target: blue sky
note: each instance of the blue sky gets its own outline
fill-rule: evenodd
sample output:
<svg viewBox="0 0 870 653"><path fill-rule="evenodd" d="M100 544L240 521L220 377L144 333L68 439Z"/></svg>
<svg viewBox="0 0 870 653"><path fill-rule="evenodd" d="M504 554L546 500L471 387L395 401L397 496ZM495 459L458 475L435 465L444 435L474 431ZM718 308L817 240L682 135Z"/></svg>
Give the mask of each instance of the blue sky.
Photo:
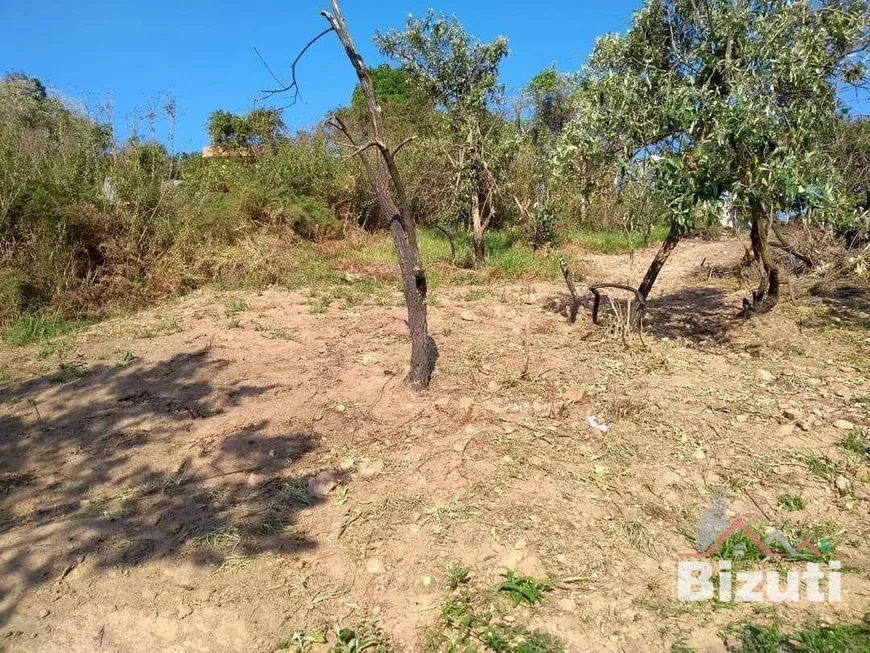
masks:
<svg viewBox="0 0 870 653"><path fill-rule="evenodd" d="M206 143L205 122L212 111L220 108L241 113L251 108L260 90L275 85L253 51L256 46L279 76L285 74L299 49L326 25L318 11L328 7L329 1L303 0L229 2L204 0L127 2L50 0L24 2L4 0L0 25L0 73L19 71L41 78L47 85L95 110L110 102L117 135L125 137L136 123L142 135L151 135L146 116L150 108L163 106L171 96L179 107L175 130L175 150L197 150ZM341 5L357 45L370 66L381 61L371 39L377 28L402 27L408 14L421 15L430 7L459 16L470 32L487 41L502 33L510 39L511 55L503 65L503 79L511 91L520 87L533 75L555 61L563 72L580 68L599 34L626 29L641 0L552 0L548 2L477 0L345 0ZM291 128L311 126L331 109L347 103L355 83L354 73L336 39L330 35L311 49L297 70L304 101L285 110L285 120ZM165 143L169 136L165 119L158 124L156 136Z"/></svg>

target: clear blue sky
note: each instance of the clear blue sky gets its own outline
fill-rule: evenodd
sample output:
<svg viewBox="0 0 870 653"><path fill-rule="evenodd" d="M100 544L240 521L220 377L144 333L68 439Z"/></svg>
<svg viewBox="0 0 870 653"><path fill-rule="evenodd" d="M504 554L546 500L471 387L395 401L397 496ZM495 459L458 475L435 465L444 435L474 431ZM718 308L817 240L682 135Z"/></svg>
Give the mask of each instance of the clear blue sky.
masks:
<svg viewBox="0 0 870 653"><path fill-rule="evenodd" d="M0 73L19 71L41 78L46 85L95 109L111 100L117 136L125 137L151 106L162 106L169 96L175 99L179 113L175 129L176 151L197 150L207 142L204 126L210 112L220 108L236 112L249 111L260 90L275 85L253 51L256 46L279 76L285 76L300 47L326 26L318 11L328 7L329 1L303 0L227 2L199 0L130 2L87 0L2 1L0 25ZM640 0L552 0L544 3L525 0L345 0L341 5L357 45L370 66L381 61L371 39L377 28L402 27L409 13L421 15L430 7L458 16L471 33L487 41L502 33L510 39L511 55L503 65L503 79L511 91L520 87L533 75L555 61L563 72L580 68L599 34L627 29L632 14L641 4ZM327 37L311 49L297 70L304 101L284 111L285 120L291 128L311 126L333 108L348 103L355 81L354 73L334 36ZM157 137L167 141L167 125L159 124ZM149 129L143 126L139 132L147 136Z"/></svg>

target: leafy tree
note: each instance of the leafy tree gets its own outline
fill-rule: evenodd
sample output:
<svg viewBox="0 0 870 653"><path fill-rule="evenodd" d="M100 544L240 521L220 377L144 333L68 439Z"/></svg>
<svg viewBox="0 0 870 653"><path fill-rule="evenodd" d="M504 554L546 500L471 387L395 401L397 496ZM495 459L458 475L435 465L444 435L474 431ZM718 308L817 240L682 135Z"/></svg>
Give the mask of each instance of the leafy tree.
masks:
<svg viewBox="0 0 870 653"><path fill-rule="evenodd" d="M829 163L819 147L835 124L838 108L837 83L864 76L858 53L867 36L867 4L862 0L713 0L701 3L690 0L649 0L634 18L628 33L600 38L583 74L582 99L560 149L560 160L573 163L597 157L613 157L621 169L620 183L643 183L660 195L668 210L671 231L638 290L646 298L660 270L682 234L699 222L710 218L726 193L752 223L752 248L762 270L762 281L747 308L757 312L767 310L778 302L779 272L769 252L768 231L777 214L789 211L798 197L810 197L821 203L835 199Z"/></svg>
<svg viewBox="0 0 870 653"><path fill-rule="evenodd" d="M422 94L433 102L446 116L452 141L451 163L469 198L468 209L472 225L475 254L479 261L484 257L484 236L495 215L499 179L510 160L511 144L505 137L505 122L490 109L503 99L504 89L498 79L498 67L508 52L508 40L500 36L490 43L483 43L470 36L456 17L438 16L431 10L420 20L409 16L404 32L377 33L375 40L382 53L398 61Z"/></svg>
<svg viewBox="0 0 870 653"><path fill-rule="evenodd" d="M559 73L554 66L535 75L527 84L524 93L526 101L531 111L531 136L537 144L547 143L560 134L573 116L575 109L573 98L576 91L575 79L571 76Z"/></svg>
<svg viewBox="0 0 870 653"><path fill-rule="evenodd" d="M254 149L275 146L281 141L285 126L279 110L273 109L255 109L242 116L223 110L216 111L211 114L207 127L212 147L216 147L236 149Z"/></svg>

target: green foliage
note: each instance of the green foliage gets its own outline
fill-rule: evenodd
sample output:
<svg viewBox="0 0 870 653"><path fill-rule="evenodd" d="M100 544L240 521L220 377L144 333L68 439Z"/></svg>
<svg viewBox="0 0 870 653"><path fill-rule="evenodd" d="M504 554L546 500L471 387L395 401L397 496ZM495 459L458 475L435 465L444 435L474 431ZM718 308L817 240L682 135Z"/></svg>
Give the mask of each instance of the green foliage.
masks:
<svg viewBox="0 0 870 653"><path fill-rule="evenodd" d="M43 316L23 316L3 329L3 342L9 345L20 347L66 334L73 330L73 326L56 315L45 315Z"/></svg>
<svg viewBox="0 0 870 653"><path fill-rule="evenodd" d="M417 90L445 115L450 143L447 159L459 183L459 192L453 197L457 212L470 218L477 240L476 253L480 251L481 240L497 212L496 201L506 205L506 175L516 154L519 141L513 127L494 112L494 107L503 100L504 90L498 79L498 70L502 60L508 55L508 40L500 36L490 43L483 43L469 35L457 18L437 15L431 9L422 19L409 17L404 32L392 31L376 34L375 41L382 53L398 62Z"/></svg>
<svg viewBox="0 0 870 653"><path fill-rule="evenodd" d="M784 494L778 497L778 503L779 507L788 512L796 512L805 509L806 503L804 499L797 495Z"/></svg>
<svg viewBox="0 0 870 653"><path fill-rule="evenodd" d="M469 582L470 578L470 573L467 567L465 567L457 563L453 563L448 567L447 574L448 574L447 585L450 590L455 590Z"/></svg>
<svg viewBox="0 0 870 653"><path fill-rule="evenodd" d="M260 148L268 146L273 147L281 140L285 125L279 111L275 109L255 109L243 116L237 115L227 111L219 110L212 113L208 122L207 129L212 147L235 149L247 149Z"/></svg>
<svg viewBox="0 0 870 653"><path fill-rule="evenodd" d="M504 622L492 604L485 601L484 595L465 588L442 605L440 632L430 634L428 650L446 651L456 653L478 650L481 643L486 651L522 653L556 653L563 650L562 644L553 636L543 632L530 630L522 626Z"/></svg>
<svg viewBox="0 0 870 653"><path fill-rule="evenodd" d="M516 573L509 569L505 574L505 581L498 586L498 591L506 592L510 595L513 605L517 607L520 603L535 604L542 601L546 592L550 591L552 587L549 583L527 576L514 574Z"/></svg>
<svg viewBox="0 0 870 653"><path fill-rule="evenodd" d="M855 454L865 463L870 463L870 437L864 429L854 428L837 444L842 448Z"/></svg>
<svg viewBox="0 0 870 653"><path fill-rule="evenodd" d="M623 36L610 35L599 39L583 75L582 90L576 113L558 153L561 167L580 169L602 159L618 163L622 184L648 184L664 198L672 222L685 231L715 212L711 210L727 192L739 208L755 214L791 210L800 201L822 207L835 201L829 163L820 148L834 125L838 107L836 86L851 61L850 54L867 29L867 5L859 0L815 2L808 0L786 3L777 0L743 3L719 0L700 13L691 0L649 0L635 16L630 30Z"/></svg>
<svg viewBox="0 0 870 653"><path fill-rule="evenodd" d="M812 622L796 633L785 635L777 624L761 625L750 622L743 622L732 625L722 631L721 636L726 645L727 650L736 653L778 653L782 651L792 651L796 653L858 653L870 650L870 613L868 613L860 624L825 624L818 622Z"/></svg>

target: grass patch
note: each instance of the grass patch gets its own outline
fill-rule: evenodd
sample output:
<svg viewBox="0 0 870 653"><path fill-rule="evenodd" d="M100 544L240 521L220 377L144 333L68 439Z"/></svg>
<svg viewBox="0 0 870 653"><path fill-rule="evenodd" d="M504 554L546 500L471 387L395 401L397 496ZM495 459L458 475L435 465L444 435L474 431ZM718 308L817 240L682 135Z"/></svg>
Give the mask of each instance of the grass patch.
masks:
<svg viewBox="0 0 870 653"><path fill-rule="evenodd" d="M74 352L77 346L74 338L64 338L50 342L42 347L35 357L39 360L44 360L54 355L60 358Z"/></svg>
<svg viewBox="0 0 870 653"><path fill-rule="evenodd" d="M179 320L174 317L166 317L158 320L155 324L140 328L136 330L134 337L138 339L151 339L158 336L171 335L178 333L182 331Z"/></svg>
<svg viewBox="0 0 870 653"><path fill-rule="evenodd" d="M505 575L505 580L496 588L501 592L507 592L511 599L513 606L517 606L521 603L533 605L542 602L546 592L550 591L553 587L548 583L529 576L520 575L516 575L514 571L508 570Z"/></svg>
<svg viewBox="0 0 870 653"><path fill-rule="evenodd" d="M467 584L470 579L470 572L468 568L456 563L452 563L447 570L447 586L451 591L456 590L461 586Z"/></svg>
<svg viewBox="0 0 870 653"><path fill-rule="evenodd" d="M219 555L228 555L234 552L238 546L241 540L241 536L237 528L228 525L216 528L193 540L195 544Z"/></svg>
<svg viewBox="0 0 870 653"><path fill-rule="evenodd" d="M57 373L51 380L52 383L61 384L68 383L83 378L87 375L87 369L78 365L72 364L61 364L61 365Z"/></svg>
<svg viewBox="0 0 870 653"><path fill-rule="evenodd" d="M225 314L229 319L247 311L248 307L247 303L241 300L231 300L225 304Z"/></svg>
<svg viewBox="0 0 870 653"><path fill-rule="evenodd" d="M827 481L834 481L841 472L840 466L835 462L826 456L820 456L806 452L800 452L795 454L795 459L803 463L811 474Z"/></svg>
<svg viewBox="0 0 870 653"><path fill-rule="evenodd" d="M870 438L864 430L859 428L853 428L838 444L838 446L857 455L861 459L866 462L870 462Z"/></svg>
<svg viewBox="0 0 870 653"><path fill-rule="evenodd" d="M644 235L640 233L629 233L620 229L605 229L580 227L569 231L568 236L569 240L592 252L607 254L620 254L643 248L644 244ZM649 236L648 244L655 244L664 241L667 236L668 228L664 226L655 226Z"/></svg>
<svg viewBox="0 0 870 653"><path fill-rule="evenodd" d="M73 324L63 320L57 314L47 316L24 316L4 328L2 334L3 342L9 345L20 347L53 338L70 333L75 328Z"/></svg>
<svg viewBox="0 0 870 653"><path fill-rule="evenodd" d="M778 497L778 504L780 508L788 512L797 512L805 509L806 503L802 497L796 495L784 494Z"/></svg>
<svg viewBox="0 0 870 653"><path fill-rule="evenodd" d="M744 653L780 653L784 651L799 653L863 653L870 650L870 613L868 613L860 624L826 624L819 622L812 622L799 631L785 635L778 624L762 625L747 622L741 622L728 627L720 635L728 651Z"/></svg>

